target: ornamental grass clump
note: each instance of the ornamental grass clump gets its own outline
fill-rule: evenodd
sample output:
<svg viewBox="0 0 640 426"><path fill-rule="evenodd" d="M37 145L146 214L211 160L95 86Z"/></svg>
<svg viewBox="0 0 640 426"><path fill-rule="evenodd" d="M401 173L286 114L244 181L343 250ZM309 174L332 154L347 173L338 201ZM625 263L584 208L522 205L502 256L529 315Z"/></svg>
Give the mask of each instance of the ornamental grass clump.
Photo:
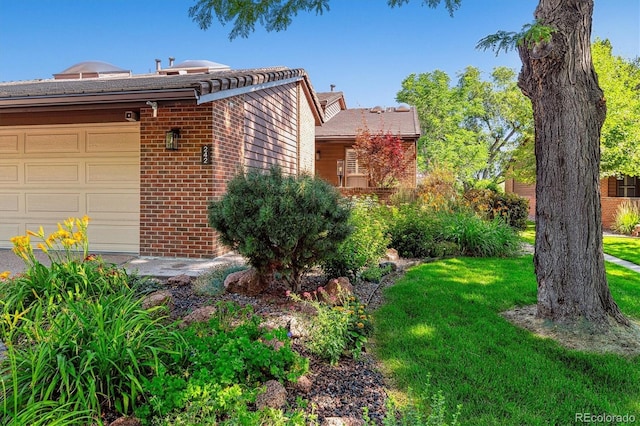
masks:
<svg viewBox="0 0 640 426"><path fill-rule="evenodd" d="M270 282L278 275L295 291L299 291L302 277L309 269L318 264L337 249L338 245L349 235L352 229L348 222L349 207L340 202L340 194L327 182L307 175L299 176L286 175L276 166L265 172L254 170L236 175L228 184L226 193L221 200L209 204L209 224L219 232L221 242L247 258L263 280Z"/></svg>
<svg viewBox="0 0 640 426"><path fill-rule="evenodd" d="M27 268L24 273L12 278L5 276L0 282L0 338L7 346L6 358L0 363L0 425L63 424L70 425L102 424L102 415L106 412L129 414L146 396L141 384L143 378L153 376L161 369L184 357L184 340L168 324L165 307L143 309L141 297L131 288L129 275L123 269L105 263L98 257L89 254L87 235L88 217L80 219L69 219L58 225L58 230L46 237L43 229L13 238L14 252L23 259ZM37 247L47 254L52 264L48 267L39 262L34 253L32 238L41 240Z"/></svg>
<svg viewBox="0 0 640 426"><path fill-rule="evenodd" d="M613 227L615 231L625 234L631 234L635 227L635 226L640 224L640 206L627 200L620 204L617 208Z"/></svg>

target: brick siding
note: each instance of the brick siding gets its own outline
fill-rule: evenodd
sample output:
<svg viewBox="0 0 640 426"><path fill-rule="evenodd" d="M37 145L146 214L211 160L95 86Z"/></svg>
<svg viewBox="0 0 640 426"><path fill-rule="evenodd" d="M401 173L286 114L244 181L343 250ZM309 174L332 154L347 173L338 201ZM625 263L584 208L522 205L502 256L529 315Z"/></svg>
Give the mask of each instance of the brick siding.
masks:
<svg viewBox="0 0 640 426"><path fill-rule="evenodd" d="M140 108L140 254L144 256L188 257L196 258L218 256L228 251L216 241L215 231L208 226L207 207L209 201L224 194L228 180L237 172L242 163L243 153L243 118L244 110L242 96L199 105L182 103L161 104L155 119L150 108ZM166 150L164 144L165 132L173 128L180 128L179 150L175 151ZM205 144L212 144L212 164L202 165L200 161L201 146Z"/></svg>

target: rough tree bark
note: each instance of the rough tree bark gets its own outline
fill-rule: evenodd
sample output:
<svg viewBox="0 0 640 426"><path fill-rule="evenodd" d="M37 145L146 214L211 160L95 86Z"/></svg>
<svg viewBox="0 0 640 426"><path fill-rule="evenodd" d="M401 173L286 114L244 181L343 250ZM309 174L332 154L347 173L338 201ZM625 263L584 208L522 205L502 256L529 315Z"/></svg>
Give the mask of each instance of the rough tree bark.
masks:
<svg viewBox="0 0 640 426"><path fill-rule="evenodd" d="M606 115L606 103L592 63L590 46L593 0L540 0L534 16L540 23L555 29L550 41L538 43L532 47L523 45L518 48L523 65L518 83L524 94L532 101L535 124L535 153L537 162L536 199L536 236L534 261L538 286L538 317L565 323L583 319L596 324L606 326L613 323L629 324L612 298L606 279L603 254L599 177L600 149L600 131Z"/></svg>

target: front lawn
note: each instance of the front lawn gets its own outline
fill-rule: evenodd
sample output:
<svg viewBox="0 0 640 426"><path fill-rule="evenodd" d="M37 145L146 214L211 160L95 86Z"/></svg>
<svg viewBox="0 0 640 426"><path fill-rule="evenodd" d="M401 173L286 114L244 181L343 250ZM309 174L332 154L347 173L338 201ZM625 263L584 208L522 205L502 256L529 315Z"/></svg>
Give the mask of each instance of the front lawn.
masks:
<svg viewBox="0 0 640 426"><path fill-rule="evenodd" d="M422 394L429 379L433 389L442 391L450 413L457 404L462 404L460 423L470 425L520 425L573 424L577 413L606 413L619 415L640 413L640 357L629 359L615 355L598 355L565 349L552 340L538 337L509 323L499 313L517 306L530 305L536 303L536 284L531 256L508 259L456 258L423 265L412 269L399 281L387 290L387 304L376 312L376 353L399 390ZM608 263L607 268L612 293L625 314L636 319L640 318L640 275Z"/></svg>
<svg viewBox="0 0 640 426"><path fill-rule="evenodd" d="M640 265L640 238L623 237L613 236L605 236L603 239L603 246L604 252L615 257ZM520 232L520 236L522 240L530 244L535 244L535 225L533 222L529 222L526 229Z"/></svg>
<svg viewBox="0 0 640 426"><path fill-rule="evenodd" d="M609 254L615 257L640 265L640 239L636 238L624 237L606 236L603 241L605 253Z"/></svg>

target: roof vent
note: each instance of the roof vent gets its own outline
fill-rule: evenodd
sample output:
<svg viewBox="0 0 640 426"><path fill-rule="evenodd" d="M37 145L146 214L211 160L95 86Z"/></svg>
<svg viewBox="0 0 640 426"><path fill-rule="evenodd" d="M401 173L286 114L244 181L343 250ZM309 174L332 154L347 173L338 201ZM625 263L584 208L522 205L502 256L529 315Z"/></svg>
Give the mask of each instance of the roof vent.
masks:
<svg viewBox="0 0 640 426"><path fill-rule="evenodd" d="M383 108L379 106L376 106L370 109L371 114L372 113L376 113L380 114L385 111L383 109Z"/></svg>
<svg viewBox="0 0 640 426"><path fill-rule="evenodd" d="M223 71L232 69L227 65L205 60L187 60L173 66L175 58L169 58L169 68L157 70L158 74L165 75L173 75L207 73L217 71Z"/></svg>
<svg viewBox="0 0 640 426"><path fill-rule="evenodd" d="M125 77L131 76L131 71L123 69L108 63L100 61L86 61L75 64L59 73L53 75L55 79L74 79L97 78L102 78Z"/></svg>
<svg viewBox="0 0 640 426"><path fill-rule="evenodd" d="M395 108L396 113L397 112L409 112L410 110L410 108L405 105L402 105Z"/></svg>

